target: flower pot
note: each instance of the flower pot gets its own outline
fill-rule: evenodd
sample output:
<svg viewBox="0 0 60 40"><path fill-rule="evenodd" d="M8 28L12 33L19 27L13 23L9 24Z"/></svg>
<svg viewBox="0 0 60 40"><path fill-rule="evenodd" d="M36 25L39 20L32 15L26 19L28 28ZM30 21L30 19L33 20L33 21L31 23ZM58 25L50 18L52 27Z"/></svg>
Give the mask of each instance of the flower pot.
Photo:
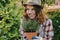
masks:
<svg viewBox="0 0 60 40"><path fill-rule="evenodd" d="M24 33L28 40L32 40L30 39L34 36L37 36L37 32L26 32Z"/></svg>

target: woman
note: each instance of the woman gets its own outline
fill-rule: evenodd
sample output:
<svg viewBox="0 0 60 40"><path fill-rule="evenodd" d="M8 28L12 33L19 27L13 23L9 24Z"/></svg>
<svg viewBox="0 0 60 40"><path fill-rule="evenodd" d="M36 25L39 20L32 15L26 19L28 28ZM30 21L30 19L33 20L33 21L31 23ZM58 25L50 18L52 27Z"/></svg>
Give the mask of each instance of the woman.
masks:
<svg viewBox="0 0 60 40"><path fill-rule="evenodd" d="M24 40L24 35L25 37L24 33L23 29L24 30L22 25L24 22L25 21L29 20L27 19L32 20L36 20L36 18L39 25L39 27L37 31L38 31L39 35L40 36L44 39L42 40L52 40L52 38L54 34L53 27L51 19L50 19L44 14L42 10L43 10L43 7L41 5L41 0L28 0L26 4L24 4L25 9L25 13L24 14L22 19L21 17L20 23L21 21L20 28L21 39L22 38L21 40Z"/></svg>

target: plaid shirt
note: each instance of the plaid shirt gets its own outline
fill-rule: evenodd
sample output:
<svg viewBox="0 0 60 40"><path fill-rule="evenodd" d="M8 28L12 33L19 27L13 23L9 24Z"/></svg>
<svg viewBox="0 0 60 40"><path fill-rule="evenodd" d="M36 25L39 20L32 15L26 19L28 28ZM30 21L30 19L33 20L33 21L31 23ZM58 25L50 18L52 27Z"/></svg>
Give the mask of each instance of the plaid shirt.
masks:
<svg viewBox="0 0 60 40"><path fill-rule="evenodd" d="M46 19L46 21L42 24L40 26L39 30L40 36L41 36L47 39L48 40L52 40L52 38L54 35L53 27L51 19Z"/></svg>
<svg viewBox="0 0 60 40"><path fill-rule="evenodd" d="M51 19L46 19L46 21L42 24L40 24L40 27L38 31L40 34L40 36L46 38L48 40L52 40L52 38L54 35L53 27ZM20 22L20 31L21 37L24 37L24 33L22 25L23 23L23 19L21 19Z"/></svg>

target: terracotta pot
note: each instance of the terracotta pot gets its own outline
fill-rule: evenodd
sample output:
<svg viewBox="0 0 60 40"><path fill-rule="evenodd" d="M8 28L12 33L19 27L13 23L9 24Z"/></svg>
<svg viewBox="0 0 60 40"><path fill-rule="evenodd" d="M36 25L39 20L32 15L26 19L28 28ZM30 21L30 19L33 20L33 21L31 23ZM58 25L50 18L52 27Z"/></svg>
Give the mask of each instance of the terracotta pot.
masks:
<svg viewBox="0 0 60 40"><path fill-rule="evenodd" d="M34 36L37 36L37 32L26 32L24 33L25 35L28 39L28 40L32 40L30 39Z"/></svg>

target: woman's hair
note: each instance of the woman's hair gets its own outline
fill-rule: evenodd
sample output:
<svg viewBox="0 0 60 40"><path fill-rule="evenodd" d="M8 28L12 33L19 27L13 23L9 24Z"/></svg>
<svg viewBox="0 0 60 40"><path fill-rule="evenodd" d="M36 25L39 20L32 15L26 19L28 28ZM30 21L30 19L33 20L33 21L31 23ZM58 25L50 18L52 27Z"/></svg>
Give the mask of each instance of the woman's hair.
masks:
<svg viewBox="0 0 60 40"><path fill-rule="evenodd" d="M34 8L36 13L36 17L38 21L38 23L43 23L44 22L46 18L45 19L45 15L42 10L43 8L44 7L40 6L33 5ZM27 20L28 18L27 12L26 14L27 9L23 10L26 12L23 14L24 19Z"/></svg>

